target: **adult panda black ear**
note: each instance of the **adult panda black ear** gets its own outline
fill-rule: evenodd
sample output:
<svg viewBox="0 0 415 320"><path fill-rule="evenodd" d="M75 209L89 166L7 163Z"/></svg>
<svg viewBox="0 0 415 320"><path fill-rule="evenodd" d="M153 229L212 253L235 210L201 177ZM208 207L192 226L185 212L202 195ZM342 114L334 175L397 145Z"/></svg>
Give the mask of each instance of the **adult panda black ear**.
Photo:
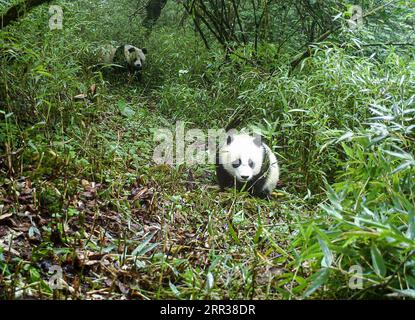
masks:
<svg viewBox="0 0 415 320"><path fill-rule="evenodd" d="M147 54L148 50L145 48L143 48L141 49L144 54Z"/></svg>

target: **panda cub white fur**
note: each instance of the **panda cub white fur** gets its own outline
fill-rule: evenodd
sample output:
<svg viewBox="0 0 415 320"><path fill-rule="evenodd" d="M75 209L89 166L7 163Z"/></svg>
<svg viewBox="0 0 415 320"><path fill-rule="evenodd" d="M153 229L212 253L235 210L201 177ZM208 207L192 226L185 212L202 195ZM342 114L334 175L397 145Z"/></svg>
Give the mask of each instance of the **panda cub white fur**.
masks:
<svg viewBox="0 0 415 320"><path fill-rule="evenodd" d="M268 146L262 142L260 136L252 136L245 134L229 134L226 141L218 150L216 158L216 172L219 185L221 189L235 187L239 190L244 189L254 196L263 197L267 197L274 189L279 179L279 167L276 157Z"/></svg>
<svg viewBox="0 0 415 320"><path fill-rule="evenodd" d="M138 48L131 45L126 44L121 46L116 47L109 45L103 48L102 57L102 62L105 64L109 64L117 66L127 70L131 73L140 74L146 59L147 49L145 48Z"/></svg>

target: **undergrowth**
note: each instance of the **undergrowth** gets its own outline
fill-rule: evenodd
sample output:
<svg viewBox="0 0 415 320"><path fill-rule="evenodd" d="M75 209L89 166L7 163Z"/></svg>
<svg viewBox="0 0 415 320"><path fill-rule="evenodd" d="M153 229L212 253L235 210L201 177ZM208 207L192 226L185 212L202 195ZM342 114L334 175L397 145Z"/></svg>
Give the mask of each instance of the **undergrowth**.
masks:
<svg viewBox="0 0 415 320"><path fill-rule="evenodd" d="M248 49L226 57L219 48L205 49L202 42L194 32L172 25L173 9L169 7L149 36L126 18L131 9L125 0L120 6L111 2L57 1L65 10L64 30L47 29L48 12L44 7L36 8L25 18L0 33L0 154L0 297L148 299L261 299L415 297L415 205L414 190L415 98L413 50L398 53L391 48L384 48L379 55L368 54L356 44L348 47L326 43L291 74L282 56L270 54L276 48L266 45L259 50L271 57L266 66L255 64ZM186 128L223 128L236 110L245 115L242 125L260 129L278 157L281 167L281 181L271 200L260 200L236 191L218 192L212 165L178 166L156 165L152 159L155 129L163 128L174 130L176 121L186 121ZM95 67L99 46L114 40L148 48L147 63L141 83L125 79L105 79ZM52 290L50 280L56 274L52 266L61 267L64 282L60 290Z"/></svg>

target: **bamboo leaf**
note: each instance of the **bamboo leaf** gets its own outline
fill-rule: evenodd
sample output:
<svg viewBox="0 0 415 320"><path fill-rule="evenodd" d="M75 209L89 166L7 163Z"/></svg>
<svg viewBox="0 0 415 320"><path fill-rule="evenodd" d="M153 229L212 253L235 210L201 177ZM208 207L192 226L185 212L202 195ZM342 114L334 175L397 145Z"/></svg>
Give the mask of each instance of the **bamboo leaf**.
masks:
<svg viewBox="0 0 415 320"><path fill-rule="evenodd" d="M321 268L317 273L313 275L313 280L311 284L307 290L304 295L305 298L309 296L313 293L319 288L326 283L329 277L330 273L330 269L328 268Z"/></svg>
<svg viewBox="0 0 415 320"><path fill-rule="evenodd" d="M374 269L377 275L383 277L386 275L386 267L382 256L379 250L375 244L373 244L371 248L371 252L372 262Z"/></svg>

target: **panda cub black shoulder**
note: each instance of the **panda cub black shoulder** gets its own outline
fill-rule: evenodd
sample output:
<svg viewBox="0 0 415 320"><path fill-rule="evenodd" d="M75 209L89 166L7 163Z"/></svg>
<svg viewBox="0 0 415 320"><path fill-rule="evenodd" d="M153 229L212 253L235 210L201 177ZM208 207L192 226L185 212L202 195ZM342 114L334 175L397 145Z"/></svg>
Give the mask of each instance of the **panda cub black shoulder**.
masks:
<svg viewBox="0 0 415 320"><path fill-rule="evenodd" d="M138 48L131 45L128 44L116 47L108 45L103 48L102 57L102 62L105 64L109 64L115 67L126 70L131 73L136 74L140 74L145 63L146 58L147 50L146 48Z"/></svg>
<svg viewBox="0 0 415 320"><path fill-rule="evenodd" d="M219 185L221 189L235 187L239 190L243 189L247 191L252 195L264 198L270 194L276 186L279 179L279 167L276 157L271 150L262 140L260 136L253 136L246 134L229 134L224 144L218 148L216 158L216 172Z"/></svg>

